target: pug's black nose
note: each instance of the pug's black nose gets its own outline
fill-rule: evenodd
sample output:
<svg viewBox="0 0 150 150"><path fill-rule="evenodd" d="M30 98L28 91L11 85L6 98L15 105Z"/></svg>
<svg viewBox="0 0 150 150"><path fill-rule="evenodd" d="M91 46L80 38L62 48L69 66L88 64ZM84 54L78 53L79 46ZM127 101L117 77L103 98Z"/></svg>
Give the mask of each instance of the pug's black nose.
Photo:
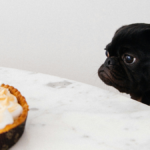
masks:
<svg viewBox="0 0 150 150"><path fill-rule="evenodd" d="M116 60L115 57L108 57L105 62L105 66L111 66L116 64Z"/></svg>

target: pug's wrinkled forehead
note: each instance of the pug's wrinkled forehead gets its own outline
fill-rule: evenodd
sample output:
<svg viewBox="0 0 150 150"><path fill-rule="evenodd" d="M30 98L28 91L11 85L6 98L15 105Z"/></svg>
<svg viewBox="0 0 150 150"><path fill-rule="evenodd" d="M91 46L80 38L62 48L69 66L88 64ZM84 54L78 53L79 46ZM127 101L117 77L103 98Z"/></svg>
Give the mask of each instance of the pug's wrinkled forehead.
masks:
<svg viewBox="0 0 150 150"><path fill-rule="evenodd" d="M120 56L125 53L132 53L137 55L140 57L144 56L142 57L150 56L147 54L150 54L150 25L146 24L130 24L132 25L124 26L120 28L115 32L114 37L113 37L111 42L110 43L106 45L105 50L108 51L110 56Z"/></svg>

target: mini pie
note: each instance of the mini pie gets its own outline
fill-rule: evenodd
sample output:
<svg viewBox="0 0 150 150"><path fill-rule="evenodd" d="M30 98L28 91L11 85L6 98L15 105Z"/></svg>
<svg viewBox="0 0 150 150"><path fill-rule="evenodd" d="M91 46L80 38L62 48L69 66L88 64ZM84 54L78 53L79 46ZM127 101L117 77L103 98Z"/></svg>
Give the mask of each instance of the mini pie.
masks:
<svg viewBox="0 0 150 150"><path fill-rule="evenodd" d="M5 128L0 129L0 150L6 150L8 149L16 143L22 135L24 131L26 121L28 113L29 107L25 99L17 89L13 87L8 85L3 84L0 86L9 90L11 94L17 98L18 104L20 104L22 107L22 113L14 120L12 124L9 124L4 127Z"/></svg>

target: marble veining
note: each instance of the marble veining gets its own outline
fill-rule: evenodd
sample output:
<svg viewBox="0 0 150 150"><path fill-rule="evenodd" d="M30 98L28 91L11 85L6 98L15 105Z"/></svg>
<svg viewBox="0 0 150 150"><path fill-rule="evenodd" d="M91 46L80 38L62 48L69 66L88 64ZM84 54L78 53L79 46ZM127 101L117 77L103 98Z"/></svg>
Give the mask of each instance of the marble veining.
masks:
<svg viewBox="0 0 150 150"><path fill-rule="evenodd" d="M72 84L72 83L65 80L64 81L58 82L51 82L46 85L54 88L65 88L69 85Z"/></svg>
<svg viewBox="0 0 150 150"><path fill-rule="evenodd" d="M32 72L0 67L0 81L18 88L25 97L30 107L30 108L25 131L19 142L10 149L13 150L76 150L146 150L150 150L150 107L120 95L92 86L78 82L62 78L39 73L32 73Z"/></svg>

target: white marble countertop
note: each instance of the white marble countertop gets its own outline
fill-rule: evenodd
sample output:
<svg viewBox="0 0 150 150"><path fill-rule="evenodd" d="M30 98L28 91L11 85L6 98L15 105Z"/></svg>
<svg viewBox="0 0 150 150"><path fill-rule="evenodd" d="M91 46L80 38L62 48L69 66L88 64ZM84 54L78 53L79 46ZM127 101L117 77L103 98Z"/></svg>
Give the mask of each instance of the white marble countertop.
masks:
<svg viewBox="0 0 150 150"><path fill-rule="evenodd" d="M12 150L150 150L150 107L120 95L106 91L96 87L70 80L48 75L13 69L5 68L0 68L0 80L5 83L15 87L25 96L30 108L25 131L19 142L10 149Z"/></svg>

